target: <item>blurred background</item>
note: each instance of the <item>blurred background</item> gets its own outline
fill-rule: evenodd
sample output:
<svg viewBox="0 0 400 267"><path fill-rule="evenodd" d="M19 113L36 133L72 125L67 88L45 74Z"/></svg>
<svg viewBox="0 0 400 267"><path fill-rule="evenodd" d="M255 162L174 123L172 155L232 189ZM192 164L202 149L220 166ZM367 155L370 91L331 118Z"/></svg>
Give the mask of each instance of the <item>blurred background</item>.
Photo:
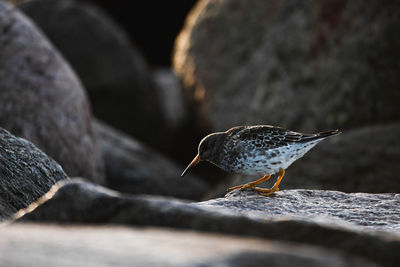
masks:
<svg viewBox="0 0 400 267"><path fill-rule="evenodd" d="M143 1L32 0L28 1L13 1L41 30L76 72L88 96L93 116L99 120L93 127L102 140L109 138L109 126L128 139L143 145L143 150L150 151L175 164L169 181L173 181L196 154L198 142L207 134L214 131L224 131L236 125L270 124L296 131L315 132L339 128L344 133L320 145L290 168L282 184L284 188L308 188L331 189L349 192L399 192L400 180L397 176L400 145L398 139L400 110L397 105L400 99L399 80L400 60L398 32L400 28L398 2L383 5L375 1L357 2L347 1L172 1L155 3ZM120 144L120 152L111 151L115 146L101 140L105 162L105 179L110 186L120 190L135 191L135 183L142 184L154 178L154 165L150 166L149 161L140 157L137 150L126 151L126 146ZM194 179L214 192L207 197L223 194L222 188L241 182L248 178L229 176L209 164L203 163L193 170ZM155 161L163 174L162 164ZM128 158L140 158L135 163ZM148 187L144 192L153 193Z"/></svg>

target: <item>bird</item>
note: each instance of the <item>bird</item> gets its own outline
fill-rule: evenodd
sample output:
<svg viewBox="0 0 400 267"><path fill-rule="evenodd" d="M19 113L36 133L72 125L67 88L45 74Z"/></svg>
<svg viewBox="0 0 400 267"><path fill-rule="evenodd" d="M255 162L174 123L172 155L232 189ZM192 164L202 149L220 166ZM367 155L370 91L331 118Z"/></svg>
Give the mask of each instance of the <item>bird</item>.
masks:
<svg viewBox="0 0 400 267"><path fill-rule="evenodd" d="M280 127L268 125L255 125L253 126L240 126L234 127L224 132L217 132L208 135L201 140L198 146L198 153L181 175L182 178L187 171L195 166L201 161L207 161L215 165L225 171L230 173L257 176L262 176L260 179L244 184L229 188L228 191L238 189L242 190L248 188L255 191L264 196L269 196L279 190L279 185L285 174L285 170L295 161L303 156L312 148L327 137L337 135L341 133L338 129L311 134L292 131ZM270 188L266 188L256 187L260 183L266 181L279 171L279 175L274 185Z"/></svg>

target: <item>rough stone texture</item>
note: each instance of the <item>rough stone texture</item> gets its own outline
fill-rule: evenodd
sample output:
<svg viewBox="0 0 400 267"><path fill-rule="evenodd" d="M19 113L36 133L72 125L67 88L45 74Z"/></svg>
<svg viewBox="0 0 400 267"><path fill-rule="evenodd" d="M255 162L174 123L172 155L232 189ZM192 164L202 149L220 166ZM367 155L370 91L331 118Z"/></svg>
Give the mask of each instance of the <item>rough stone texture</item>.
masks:
<svg viewBox="0 0 400 267"><path fill-rule="evenodd" d="M91 115L87 98L78 79L69 66L38 29L20 12L1 0L0 8L0 125L14 134L28 139L60 164L68 175L76 175L85 177L99 183L103 182L103 163L90 124Z"/></svg>
<svg viewBox="0 0 400 267"><path fill-rule="evenodd" d="M112 188L122 192L164 195L187 199L199 200L206 194L208 187L205 183L193 175L183 178L179 176L184 167L176 164L137 141L96 120L92 126L99 137L99 141L104 158L108 185Z"/></svg>
<svg viewBox="0 0 400 267"><path fill-rule="evenodd" d="M60 165L50 158L28 141L24 139L15 137L5 130L0 127L0 222L9 218L20 209L25 209L33 202L39 199L42 195L46 194L49 190L57 181L67 179L67 177Z"/></svg>
<svg viewBox="0 0 400 267"><path fill-rule="evenodd" d="M256 193L249 191L245 191L235 190L227 194L224 198L220 198L198 203L197 205L203 207L220 207L234 212L240 214L252 217L288 216L302 218L314 218L323 220L328 219L339 220L359 226L366 230L383 230L396 232L400 234L400 194L389 193L385 194L351 193L352 194L337 191L311 190L297 189L299 190L283 190L271 197L261 197Z"/></svg>
<svg viewBox="0 0 400 267"><path fill-rule="evenodd" d="M394 124L370 126L344 132L340 135L333 138L329 138L320 143L303 157L291 165L287 170L285 176L281 182L280 189L296 188L336 190L348 192L369 192L373 193L400 192L400 181L399 177L400 169L399 161L400 163L400 123L394 123ZM235 176L222 186L220 191L235 185L245 183L260 177L253 177ZM276 178L271 178L266 186L270 187L275 182Z"/></svg>
<svg viewBox="0 0 400 267"><path fill-rule="evenodd" d="M14 224L0 229L1 238L0 243L0 261L5 266L11 267L18 266L46 267L55 266L63 267L72 266L149 266L192 266L196 267L205 266L263 266L267 261L269 266L297 266L301 267L320 266L336 267L355 266L377 266L377 265L340 253L309 246L248 238L179 231L152 229L144 229L110 226L105 227L40 225L28 224ZM21 251L24 251L24 257L20 256Z"/></svg>
<svg viewBox="0 0 400 267"><path fill-rule="evenodd" d="M176 41L174 57L174 68L187 87L192 88L191 95L199 101L204 119L209 120L215 130L225 130L235 125L252 124L268 124L277 125L294 130L313 131L334 128L348 128L375 123L398 121L400 114L398 106L400 99L399 83L400 59L399 47L400 39L397 33L400 29L400 2L393 0L383 5L376 1L281 1L201 0L187 18L186 25Z"/></svg>
<svg viewBox="0 0 400 267"><path fill-rule="evenodd" d="M155 147L160 139L155 129L161 130L164 126L160 105L160 101L144 60L123 31L104 11L90 3L72 0L37 0L18 6L40 26L49 38L68 60L74 68L81 79L87 90L92 104L95 116L132 135L147 141Z"/></svg>
<svg viewBox="0 0 400 267"><path fill-rule="evenodd" d="M29 221L36 220L54 222L95 223L110 223L170 227L257 237L298 242L331 248L374 261L386 266L396 266L400 260L399 249L400 251L399 216L399 196L394 194L371 195L367 194L347 194L333 191L291 190L277 192L274 196L266 198L250 192L235 192L224 198L196 204L191 204L160 197L132 196L123 195L79 180L73 180L60 188L50 200L41 205L35 210L21 218ZM358 212L357 208L361 208L362 217ZM313 210L319 206L318 214ZM252 206L246 204L251 202Z"/></svg>

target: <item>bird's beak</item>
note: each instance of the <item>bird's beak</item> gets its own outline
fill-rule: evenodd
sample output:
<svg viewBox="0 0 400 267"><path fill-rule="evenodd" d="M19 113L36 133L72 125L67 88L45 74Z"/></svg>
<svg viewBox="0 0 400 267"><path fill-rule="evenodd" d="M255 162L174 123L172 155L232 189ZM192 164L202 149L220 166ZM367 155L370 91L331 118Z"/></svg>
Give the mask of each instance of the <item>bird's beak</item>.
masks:
<svg viewBox="0 0 400 267"><path fill-rule="evenodd" d="M200 162L200 157L198 153L195 158L192 161L186 168L181 175L182 178L188 170L196 165Z"/></svg>

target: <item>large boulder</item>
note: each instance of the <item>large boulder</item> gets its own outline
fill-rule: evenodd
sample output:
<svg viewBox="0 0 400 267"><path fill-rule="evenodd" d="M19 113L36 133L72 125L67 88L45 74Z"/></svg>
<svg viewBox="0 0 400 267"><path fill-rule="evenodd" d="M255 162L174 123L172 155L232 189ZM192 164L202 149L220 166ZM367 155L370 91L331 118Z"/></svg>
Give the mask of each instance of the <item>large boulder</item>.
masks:
<svg viewBox="0 0 400 267"><path fill-rule="evenodd" d="M81 79L89 95L95 116L118 128L129 134L146 141L155 147L161 144L163 140L158 133L164 126L164 117L161 111L159 96L145 62L138 51L117 23L112 20L104 11L91 3L73 0L37 0L18 5L21 9L37 23L53 43L59 49L74 68Z"/></svg>
<svg viewBox="0 0 400 267"><path fill-rule="evenodd" d="M53 185L61 180L68 179L60 165L50 158L27 140L13 136L6 130L0 128L0 222L11 218L17 212L28 207L31 203L36 201L48 192Z"/></svg>
<svg viewBox="0 0 400 267"><path fill-rule="evenodd" d="M104 182L103 163L91 126L90 106L82 86L77 77L70 67L44 36L28 18L16 9L1 0L0 10L0 125L14 134L28 139L46 153L55 159L61 165L68 175L80 175L99 183Z"/></svg>
<svg viewBox="0 0 400 267"><path fill-rule="evenodd" d="M225 130L233 126L247 124L272 124L295 130L311 131L335 128L349 128L376 123L399 121L400 111L397 104L400 100L399 82L400 40L398 33L400 29L399 2L394 0L382 4L376 1L281 1L201 0L191 12L182 31L177 39L174 54L174 69L190 90L190 95L199 102L201 115L216 130Z"/></svg>
<svg viewBox="0 0 400 267"><path fill-rule="evenodd" d="M250 238L217 235L183 231L177 231L162 229L148 229L144 230L139 228L115 226L100 226L96 227L23 224L16 223L0 229L0 261L4 266L13 267L19 266L44 267L50 267L54 266L63 267L148 266L193 267L264 266L267 261L269 266L290 267L288 266L307 267L325 266L330 267L348 267L352 266L367 267L377 267L377 265L343 253L310 246ZM25 252L22 258L21 251Z"/></svg>
<svg viewBox="0 0 400 267"><path fill-rule="evenodd" d="M171 199L158 197L125 195L79 180L73 180L61 186L51 199L41 205L37 209L21 218L22 221L36 221L86 223L106 223L168 227L248 236L296 242L330 248L377 262L385 266L395 266L400 260L399 250L400 246L399 224L400 216L400 200L397 194L350 194L334 191L310 190L282 190L270 197L263 197L251 191L235 191L223 198L192 204Z"/></svg>
<svg viewBox="0 0 400 267"><path fill-rule="evenodd" d="M107 182L108 186L118 191L137 194L151 194L162 195L194 200L199 200L206 195L208 187L207 184L195 176L191 174L184 178L180 177L180 173L185 168L176 164L140 142L97 120L93 124L94 130L99 137L99 143L104 157Z"/></svg>

